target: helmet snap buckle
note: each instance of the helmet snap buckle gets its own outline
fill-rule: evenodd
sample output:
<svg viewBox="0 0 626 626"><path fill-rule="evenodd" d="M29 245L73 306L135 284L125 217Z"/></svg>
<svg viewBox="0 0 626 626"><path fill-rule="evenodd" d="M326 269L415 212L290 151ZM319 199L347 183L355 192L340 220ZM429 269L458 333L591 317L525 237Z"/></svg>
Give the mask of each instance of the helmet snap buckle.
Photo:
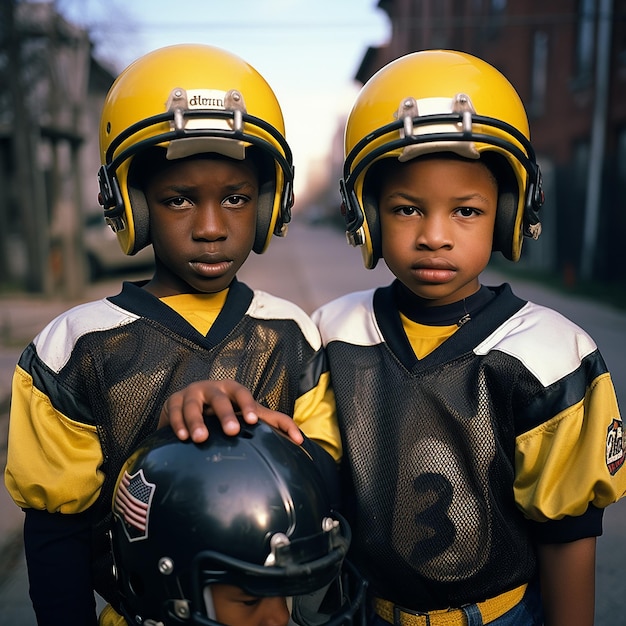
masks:
<svg viewBox="0 0 626 626"><path fill-rule="evenodd" d="M403 131L401 131L401 137L414 137L413 128L413 118L418 117L419 113L417 102L414 97L407 97L402 100L396 113L396 119L403 119Z"/></svg>
<svg viewBox="0 0 626 626"><path fill-rule="evenodd" d="M542 226L540 222L535 223L537 224L529 224L527 228L528 236L534 240L536 240L540 237L542 230Z"/></svg>
<svg viewBox="0 0 626 626"><path fill-rule="evenodd" d="M365 232L362 226L353 232L347 231L346 234L346 239L349 245L353 247L359 247L364 245L366 240Z"/></svg>
<svg viewBox="0 0 626 626"><path fill-rule="evenodd" d="M162 557L158 562L158 569L161 574L166 575L170 575L174 570L174 563L172 559L168 557Z"/></svg>
<svg viewBox="0 0 626 626"><path fill-rule="evenodd" d="M180 134L184 131L185 127L184 111L188 110L188 100L186 91L182 88L174 88L170 94L167 104L167 109L173 113L173 130Z"/></svg>
<svg viewBox="0 0 626 626"><path fill-rule="evenodd" d="M275 566L278 561L278 556L277 554L280 548L290 545L290 541L288 537L284 533L278 532L273 535L270 539L270 553L267 557L265 561L264 566Z"/></svg>
<svg viewBox="0 0 626 626"><path fill-rule="evenodd" d="M177 617L184 620L189 618L191 614L188 600L180 599L176 599L173 603L173 611L176 616Z"/></svg>
<svg viewBox="0 0 626 626"><path fill-rule="evenodd" d="M233 131L240 132L243 128L243 116L246 112L246 108L243 96L238 90L232 89L227 92L224 98L224 108L233 112Z"/></svg>
<svg viewBox="0 0 626 626"><path fill-rule="evenodd" d="M463 93L459 93L454 98L452 104L452 112L462 116L462 129L463 135L471 136L472 130L472 117L476 112L469 96Z"/></svg>

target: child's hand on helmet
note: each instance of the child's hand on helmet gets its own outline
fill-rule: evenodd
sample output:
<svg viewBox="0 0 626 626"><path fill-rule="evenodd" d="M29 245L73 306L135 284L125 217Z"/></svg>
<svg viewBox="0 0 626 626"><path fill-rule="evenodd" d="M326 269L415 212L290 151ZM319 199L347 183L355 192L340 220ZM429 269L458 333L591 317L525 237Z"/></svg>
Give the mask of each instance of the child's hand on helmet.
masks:
<svg viewBox="0 0 626 626"><path fill-rule="evenodd" d="M195 443L201 443L210 436L204 420L204 415L214 415L219 419L225 434L234 436L240 432L240 425L235 413L240 413L246 423L253 424L260 419L285 433L295 443L300 445L303 441L302 434L292 418L283 413L269 409L257 403L248 389L234 380L205 380L198 381L171 395L164 404L160 416L158 428L169 424L180 440L191 438Z"/></svg>

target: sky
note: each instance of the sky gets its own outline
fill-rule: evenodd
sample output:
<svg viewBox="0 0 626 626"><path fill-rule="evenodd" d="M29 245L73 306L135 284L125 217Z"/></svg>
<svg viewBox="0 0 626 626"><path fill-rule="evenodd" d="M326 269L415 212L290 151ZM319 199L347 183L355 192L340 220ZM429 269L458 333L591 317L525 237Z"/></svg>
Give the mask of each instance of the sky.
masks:
<svg viewBox="0 0 626 626"><path fill-rule="evenodd" d="M379 0L182 0L166 2L162 0L57 0L57 8L67 19L89 29L95 44L95 56L119 70L152 49L183 42L205 43L224 48L242 57L262 74L273 88L283 109L287 138L293 151L296 170L295 190L297 195L306 181L314 162L323 159L328 152L340 113L347 113L360 87L353 78L368 47L384 45L390 36L388 18L377 6Z"/></svg>

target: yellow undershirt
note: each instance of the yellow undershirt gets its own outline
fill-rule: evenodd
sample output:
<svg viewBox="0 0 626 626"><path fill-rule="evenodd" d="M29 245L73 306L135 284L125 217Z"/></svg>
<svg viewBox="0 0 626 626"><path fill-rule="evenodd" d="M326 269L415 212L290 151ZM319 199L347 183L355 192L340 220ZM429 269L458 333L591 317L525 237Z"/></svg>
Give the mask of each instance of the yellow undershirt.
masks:
<svg viewBox="0 0 626 626"><path fill-rule="evenodd" d="M198 331L203 335L207 334L223 307L227 298L228 288L218 293L202 294L183 294L161 298L161 301L178 313ZM448 326L432 326L420 324L411 320L402 314L400 314L404 330L417 357L421 359L428 355L457 331L459 327L455 324Z"/></svg>
<svg viewBox="0 0 626 626"><path fill-rule="evenodd" d="M455 324L448 326L432 326L420 324L411 320L400 313L402 325L415 354L418 359L422 359L432 352L457 331L459 326Z"/></svg>
<svg viewBox="0 0 626 626"><path fill-rule="evenodd" d="M170 307L180 315L199 332L204 336L207 334L223 307L227 297L228 289L216 293L202 294L183 294L161 298L162 302Z"/></svg>

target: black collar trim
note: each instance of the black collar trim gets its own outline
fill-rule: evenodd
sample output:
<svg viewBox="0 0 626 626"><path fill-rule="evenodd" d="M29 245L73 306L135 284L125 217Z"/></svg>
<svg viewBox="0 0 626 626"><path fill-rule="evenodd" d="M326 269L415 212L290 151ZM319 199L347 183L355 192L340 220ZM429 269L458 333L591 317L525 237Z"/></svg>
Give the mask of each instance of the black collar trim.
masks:
<svg viewBox="0 0 626 626"><path fill-rule="evenodd" d="M160 300L142 288L146 281L136 282L124 282L120 293L107 299L113 303L130 312L168 328L177 334L196 343L204 344L208 348L216 345L226 337L243 318L253 299L253 291L246 285L234 279L230 285L226 301L217 318L206 336L203 336L181 316Z"/></svg>
<svg viewBox="0 0 626 626"><path fill-rule="evenodd" d="M515 313L527 303L513 294L510 285L506 283L497 287L482 287L476 295L480 296L471 304L476 306L471 322L465 324L439 347L421 360L417 359L403 328L398 307L395 298L397 288L395 280L391 285L375 290L373 303L376 320L387 345L408 371L417 371L430 367L438 367L472 350ZM487 294L480 294L484 290L491 292Z"/></svg>

